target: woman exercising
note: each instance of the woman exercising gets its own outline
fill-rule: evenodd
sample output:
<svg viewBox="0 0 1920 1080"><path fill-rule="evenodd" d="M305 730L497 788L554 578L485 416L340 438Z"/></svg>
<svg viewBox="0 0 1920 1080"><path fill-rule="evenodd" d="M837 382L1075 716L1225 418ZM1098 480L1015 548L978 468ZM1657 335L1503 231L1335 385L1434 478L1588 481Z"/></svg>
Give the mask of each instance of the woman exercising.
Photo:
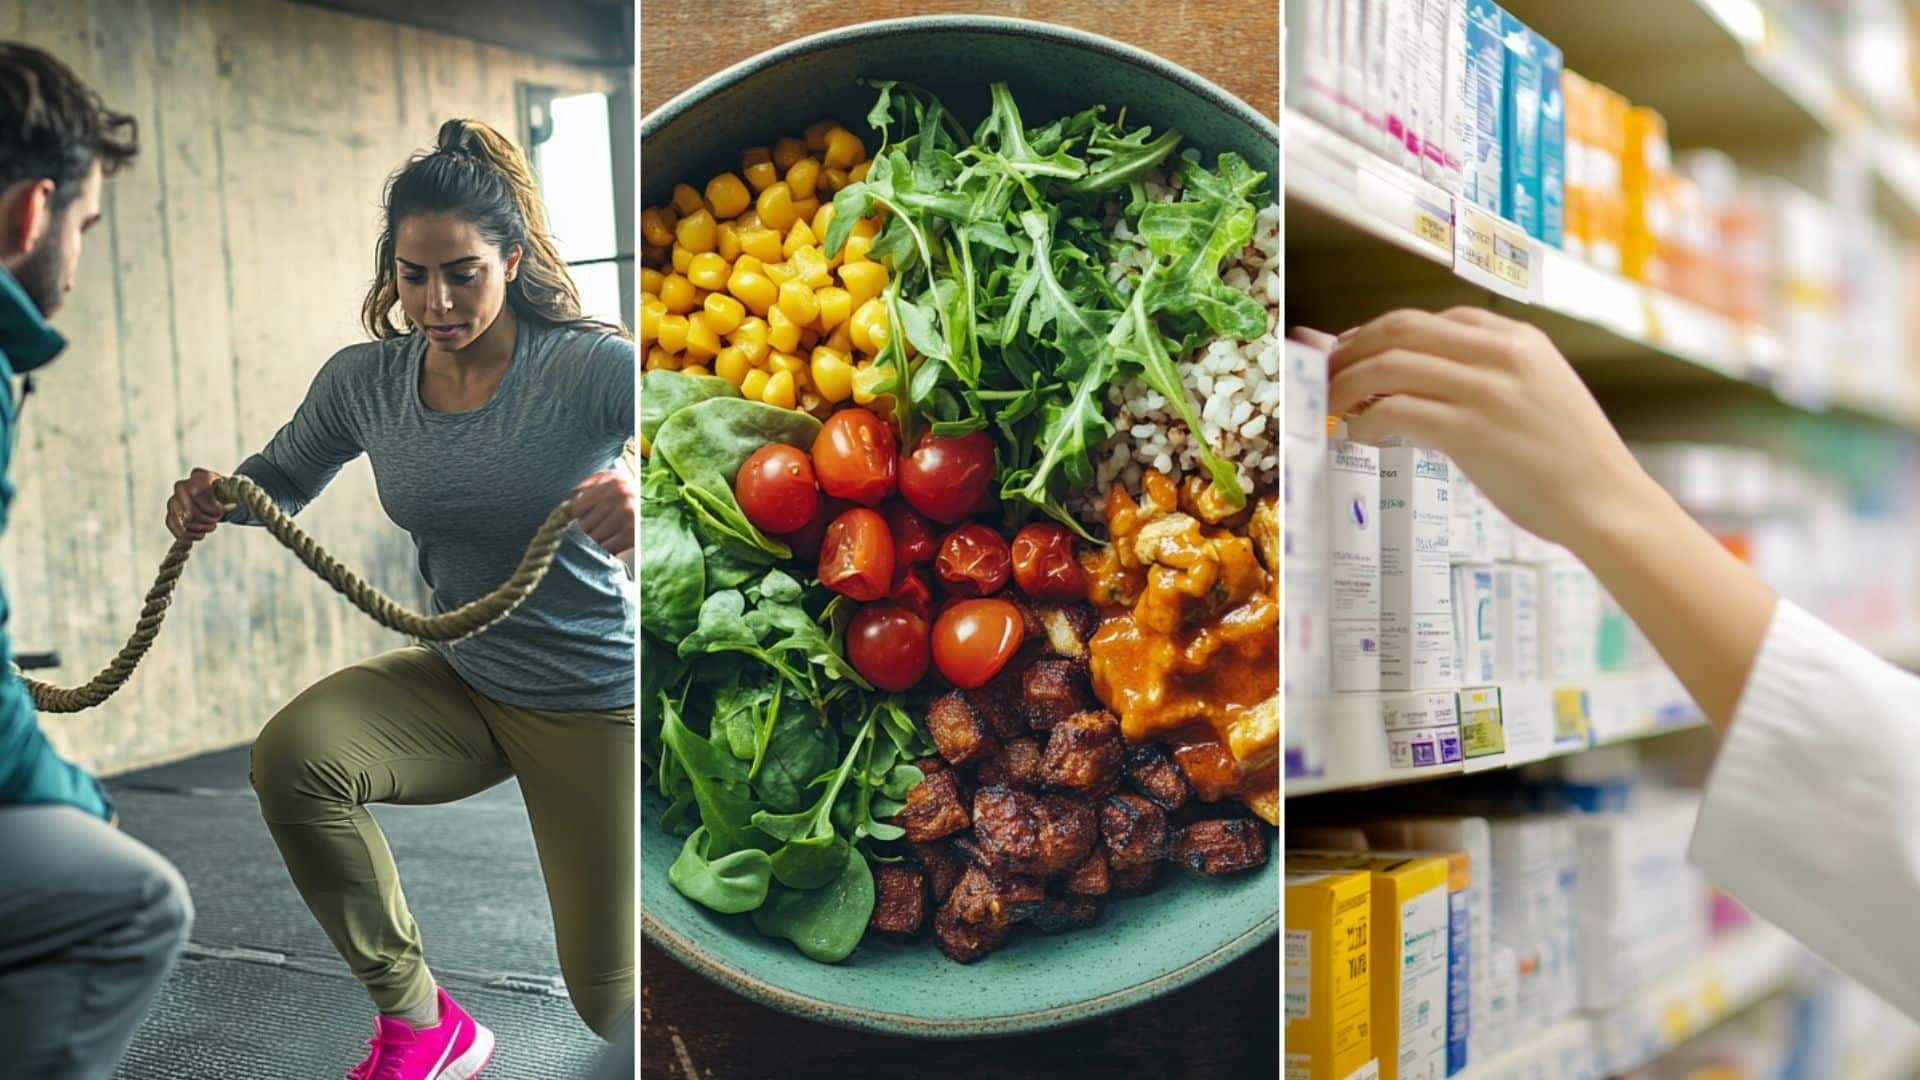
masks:
<svg viewBox="0 0 1920 1080"><path fill-rule="evenodd" d="M477 120L444 123L434 150L417 156L388 180L375 271L362 316L374 340L341 349L320 369L302 405L264 448L237 467L291 514L313 501L346 462L367 453L385 512L413 538L435 613L457 608L504 582L548 512L572 493L576 520L543 582L510 618L460 645L413 645L377 655L318 681L273 716L252 747L252 781L263 815L301 897L379 1009L369 1053L349 1080L458 1080L475 1075L491 1056L494 1038L435 983L390 850L366 803L434 804L462 799L516 776L523 792L550 901L561 967L574 1007L593 1031L610 1038L633 1005L634 591L619 555L634 544L635 485L616 465L634 430L636 346L621 329L583 318L577 291L556 251L526 158L507 138ZM253 523L245 508L228 512L211 489L219 474L200 468L174 486L166 518L174 537L197 542L223 521Z"/></svg>

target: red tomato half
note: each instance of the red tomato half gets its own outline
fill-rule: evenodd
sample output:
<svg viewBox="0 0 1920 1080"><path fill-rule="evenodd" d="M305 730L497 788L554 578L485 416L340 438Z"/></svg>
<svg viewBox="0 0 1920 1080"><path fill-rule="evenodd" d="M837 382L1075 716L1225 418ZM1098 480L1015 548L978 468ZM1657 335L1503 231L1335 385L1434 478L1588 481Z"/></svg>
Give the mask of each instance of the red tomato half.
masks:
<svg viewBox="0 0 1920 1080"><path fill-rule="evenodd" d="M962 520L972 513L992 484L995 471L995 452L991 439L983 430L957 437L940 437L926 431L916 442L910 455L900 466L899 487L902 495L913 508L937 522L951 524Z"/></svg>
<svg viewBox="0 0 1920 1080"><path fill-rule="evenodd" d="M934 562L938 546L932 528L924 518L902 502L891 501L879 508L894 539L896 566L916 566Z"/></svg>
<svg viewBox="0 0 1920 1080"><path fill-rule="evenodd" d="M894 431L886 422L868 410L856 407L837 411L827 418L815 440L812 450L813 463L820 487L829 495L871 507L876 506L897 489L898 453Z"/></svg>
<svg viewBox="0 0 1920 1080"><path fill-rule="evenodd" d="M797 531L807 524L817 508L818 498L813 468L805 453L790 445L773 443L756 450L743 464L735 479L735 493L741 509L752 524L764 532L776 534Z"/></svg>
<svg viewBox="0 0 1920 1080"><path fill-rule="evenodd" d="M887 598L926 618L931 618L933 611L933 594L924 571L918 568L896 564L894 583Z"/></svg>
<svg viewBox="0 0 1920 1080"><path fill-rule="evenodd" d="M936 575L950 593L957 596L974 597L991 595L1006 585L1012 569L1008 542L990 527L977 523L964 525L950 532L942 541L935 562Z"/></svg>
<svg viewBox="0 0 1920 1080"><path fill-rule="evenodd" d="M1016 534L1011 547L1014 577L1021 590L1034 600L1068 602L1085 599L1085 575L1073 554L1071 533L1063 526L1053 523L1034 523L1024 527Z"/></svg>
<svg viewBox="0 0 1920 1080"><path fill-rule="evenodd" d="M894 568L893 545L884 521L878 512L857 506L841 514L829 524L822 540L818 576L822 584L853 599L865 602L885 597L891 589Z"/></svg>
<svg viewBox="0 0 1920 1080"><path fill-rule="evenodd" d="M898 604L885 601L863 605L850 620L846 640L847 657L854 668L878 689L897 692L911 689L924 677L930 662L930 629L923 617Z"/></svg>
<svg viewBox="0 0 1920 1080"><path fill-rule="evenodd" d="M1018 650L1023 639L1023 620L1013 604L999 599L983 598L959 601L940 614L934 625L932 644L933 661L943 676L957 687L969 689L983 685L997 675Z"/></svg>

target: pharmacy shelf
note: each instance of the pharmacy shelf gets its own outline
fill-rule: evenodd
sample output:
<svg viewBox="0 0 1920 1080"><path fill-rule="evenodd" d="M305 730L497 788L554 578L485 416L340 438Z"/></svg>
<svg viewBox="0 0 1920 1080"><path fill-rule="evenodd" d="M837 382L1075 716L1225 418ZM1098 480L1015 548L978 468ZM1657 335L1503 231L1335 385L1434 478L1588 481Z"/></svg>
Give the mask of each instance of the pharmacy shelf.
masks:
<svg viewBox="0 0 1920 1080"><path fill-rule="evenodd" d="M1920 144L1877 123L1845 90L1835 73L1755 0L1610 0L1605 4L1570 4L1560 0L1511 0L1506 9L1564 50L1568 67L1660 112L1667 120L1670 140L1676 148L1719 148L1745 158L1791 165L1784 156L1809 139L1859 140L1872 151L1876 210L1906 234L1920 233Z"/></svg>
<svg viewBox="0 0 1920 1080"><path fill-rule="evenodd" d="M1289 707L1288 724L1303 724L1305 741L1318 748L1319 775L1286 778L1286 797L1385 787L1521 766L1596 748L1701 727L1704 719L1676 678L1665 669L1461 690L1337 694L1305 701L1299 708Z"/></svg>
<svg viewBox="0 0 1920 1080"><path fill-rule="evenodd" d="M1920 1033L1910 1029L1885 1044L1876 1038L1872 1048L1860 1059L1849 1062L1846 1075L1854 1080L1913 1080L1920 1075Z"/></svg>
<svg viewBox="0 0 1920 1080"><path fill-rule="evenodd" d="M1290 261L1312 271L1288 276L1288 309L1292 320L1331 327L1357 324L1397 304L1438 309L1463 302L1486 306L1544 329L1598 392L1619 389L1656 394L1674 388L1707 389L1818 414L1834 408L1880 422L1920 431L1920 407L1859 390L1844 396L1796 383L1779 337L1601 269L1526 237L1519 230L1376 155L1311 117L1290 108L1283 118L1286 247ZM1512 254L1483 267L1489 248Z"/></svg>
<svg viewBox="0 0 1920 1080"><path fill-rule="evenodd" d="M1680 970L1658 981L1623 1006L1570 1019L1480 1064L1471 1063L1462 1075L1469 1080L1520 1080L1540 1076L1612 1075L1638 1069L1728 1018L1793 986L1798 976L1800 949L1790 938L1768 926L1756 926L1720 940Z"/></svg>

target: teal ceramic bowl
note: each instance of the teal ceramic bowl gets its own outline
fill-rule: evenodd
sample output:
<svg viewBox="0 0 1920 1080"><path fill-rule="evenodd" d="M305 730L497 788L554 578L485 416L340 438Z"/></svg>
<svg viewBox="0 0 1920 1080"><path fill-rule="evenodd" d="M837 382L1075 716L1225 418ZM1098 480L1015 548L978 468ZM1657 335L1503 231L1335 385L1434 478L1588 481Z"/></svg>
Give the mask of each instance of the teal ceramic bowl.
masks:
<svg viewBox="0 0 1920 1080"><path fill-rule="evenodd" d="M745 916L720 916L679 895L666 878L682 842L657 827L663 804L651 789L642 794L642 925L648 939L702 974L756 1001L806 1018L892 1034L928 1037L972 1037L1050 1028L1140 1004L1214 971L1277 933L1280 894L1278 857L1257 872L1217 879L1193 879L1169 868L1154 892L1113 902L1091 928L1053 936L1017 930L1006 947L969 966L949 962L927 939L902 945L870 937L843 963L828 966L808 960L788 943L762 937ZM1045 23L958 15L863 23L800 40L736 64L661 106L641 121L643 207L665 203L675 183L700 183L719 170L736 169L741 148L770 143L821 118L834 118L874 140L861 122L873 99L858 77L899 79L931 88L970 125L986 113L989 83L1006 80L1030 123L1102 103L1158 130L1174 126L1207 156L1234 150L1267 175L1270 192L1278 177L1278 125L1204 79L1153 55L1097 36Z"/></svg>

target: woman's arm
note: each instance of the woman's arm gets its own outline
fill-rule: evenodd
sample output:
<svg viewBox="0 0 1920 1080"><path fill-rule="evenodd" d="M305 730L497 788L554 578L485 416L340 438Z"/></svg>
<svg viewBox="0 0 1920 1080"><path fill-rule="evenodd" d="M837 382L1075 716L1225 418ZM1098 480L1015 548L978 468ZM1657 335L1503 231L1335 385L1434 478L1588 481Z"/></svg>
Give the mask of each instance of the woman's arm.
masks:
<svg viewBox="0 0 1920 1080"><path fill-rule="evenodd" d="M1777 604L1775 595L1759 578L1692 519L1640 468L1587 389L1544 333L1531 326L1473 307L1438 314L1400 310L1348 333L1331 354L1330 410L1358 414L1347 423L1353 437L1365 443L1403 434L1442 450L1521 527L1568 548L1590 568L1634 620L1719 730L1730 724Z"/></svg>

